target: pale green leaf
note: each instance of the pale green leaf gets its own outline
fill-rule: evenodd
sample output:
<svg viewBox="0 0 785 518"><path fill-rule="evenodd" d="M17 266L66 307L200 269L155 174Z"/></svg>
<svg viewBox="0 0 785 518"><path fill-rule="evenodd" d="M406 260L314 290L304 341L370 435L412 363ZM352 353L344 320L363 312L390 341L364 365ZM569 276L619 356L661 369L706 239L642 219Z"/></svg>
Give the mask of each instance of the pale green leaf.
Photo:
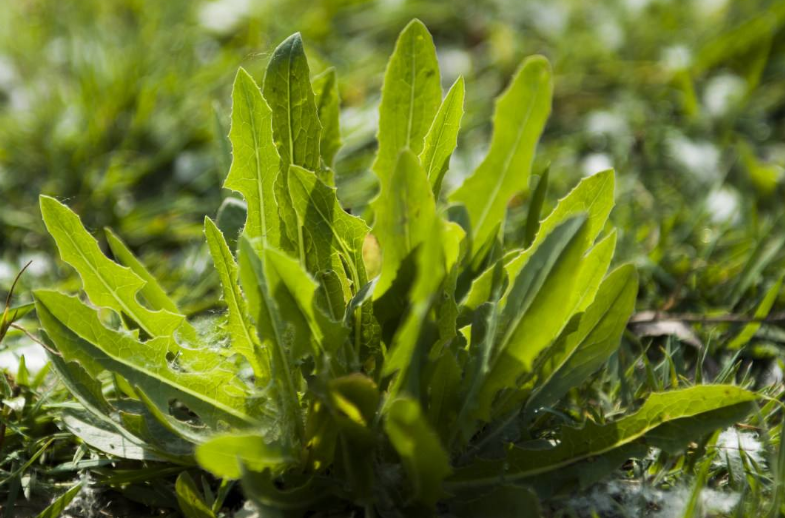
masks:
<svg viewBox="0 0 785 518"><path fill-rule="evenodd" d="M434 197L438 198L444 176L449 167L450 158L456 147L463 111L465 88L463 77L459 77L450 89L442 103L425 138L424 148L419 156L432 187Z"/></svg>
<svg viewBox="0 0 785 518"><path fill-rule="evenodd" d="M121 429L109 420L103 420L96 416L83 410L71 409L65 409L59 415L61 422L67 430L90 446L106 454L126 459L153 461L161 461L166 460L158 455L154 454L151 447L147 446L144 442Z"/></svg>
<svg viewBox="0 0 785 518"><path fill-rule="evenodd" d="M624 265L611 272L601 285L595 299L581 317L578 328L546 352L546 357L538 369L538 385L526 405L524 412L529 417L539 408L553 404L563 397L570 389L577 387L605 363L612 353L617 349L628 320L634 309L638 286L636 269L631 265Z"/></svg>
<svg viewBox="0 0 785 518"><path fill-rule="evenodd" d="M390 180L393 187L383 191L373 204L376 215L376 221L373 231L381 247L383 259L381 273L374 292L375 301L387 291L392 284L404 259L420 244L431 238L434 218L436 218L435 203L426 175L417 158L411 151L406 150L401 152Z"/></svg>
<svg viewBox="0 0 785 518"><path fill-rule="evenodd" d="M430 34L422 22L415 19L406 26L399 36L393 53L389 60L385 74L379 111L378 150L373 170L381 181L382 195L386 193L402 150L409 149L416 157L423 150L425 137L442 101L442 92L440 82L440 74L434 45Z"/></svg>
<svg viewBox="0 0 785 518"><path fill-rule="evenodd" d="M581 429L565 427L555 447L548 449L524 449L519 447L511 448L503 460L479 461L467 467L456 470L455 474L446 484L447 491L454 492L470 488L494 485L500 482L519 482L536 477L547 477L555 472L568 473L572 470L578 474L578 463L591 460L635 444L648 444L674 452L701 435L729 425L743 418L753 410L757 394L731 385L702 385L669 392L651 394L638 411L617 421L604 425L589 422Z"/></svg>
<svg viewBox="0 0 785 518"><path fill-rule="evenodd" d="M297 459L291 453L281 446L271 443L263 436L258 434L249 433L247 434L228 434L215 436L197 447L195 453L196 459L200 466L218 477L228 479L240 479L244 468L255 471L262 471L266 469L278 471L295 464Z"/></svg>
<svg viewBox="0 0 785 518"><path fill-rule="evenodd" d="M239 278L238 267L222 233L211 219L206 216L204 225L207 244L223 288L223 296L228 308L227 330L231 339L232 348L246 359L252 367L258 383L263 384L270 379L269 365L263 363L255 351L258 342L255 338L253 325L248 316L245 301L239 285Z"/></svg>
<svg viewBox="0 0 785 518"><path fill-rule="evenodd" d="M517 380L525 373L530 371L534 359L557 338L569 319L570 302L576 295L573 289L575 281L574 273L580 262L587 225L585 218L579 216L565 222L551 233L524 268L510 289L510 295L494 325L499 330L493 330L493 345L487 365L475 381L466 402L469 407L463 414L467 416L469 423L474 419L490 421L494 398L501 389L516 387Z"/></svg>
<svg viewBox="0 0 785 518"><path fill-rule="evenodd" d="M286 230L286 235L290 243L289 249L299 254L303 254L303 246L302 239L288 190L288 173L290 165L297 165L314 172L320 169L320 147L321 125L318 116L315 98L310 79L310 72L300 33L295 33L280 44L273 53L266 70L263 89L264 96L271 108L274 140L280 156L280 173L275 185L275 195L279 208L280 217Z"/></svg>
<svg viewBox="0 0 785 518"><path fill-rule="evenodd" d="M337 77L335 69L331 67L313 79L313 89L315 93L318 116L322 126L322 132L320 144L320 152L322 160L327 167L332 168L335 156L342 145L340 130L340 100L338 90Z"/></svg>
<svg viewBox="0 0 785 518"><path fill-rule="evenodd" d="M363 244L369 229L362 219L345 212L340 205L336 196L335 189L326 185L314 175L308 171L296 166L291 166L289 174L289 183L291 199L298 218L299 225L303 227L304 241L306 248L305 260L309 271L314 274L323 270L332 270L336 272L343 272L348 269L345 274L351 282L351 290L354 294L368 281L362 255Z"/></svg>
<svg viewBox="0 0 785 518"><path fill-rule="evenodd" d="M107 242L117 262L124 266L128 267L146 283L139 292L150 307L155 310L165 309L173 313L179 313L179 309L175 303L170 298L155 278L135 256L122 240L109 227L104 228Z"/></svg>
<svg viewBox="0 0 785 518"><path fill-rule="evenodd" d="M142 342L130 334L110 329L103 325L96 310L86 305L77 298L49 290L34 291L37 312L45 331L66 361L78 361L87 372L94 377L100 372L109 371L118 374L139 391L168 426L175 428L189 439L198 441L199 430L179 421L169 413L172 401L181 401L209 428L216 429L229 424L236 427L259 426L264 422L267 411L261 402L249 398L249 388L235 373L221 354L207 349L192 349L178 348L171 337L158 337Z"/></svg>
<svg viewBox="0 0 785 518"><path fill-rule="evenodd" d="M243 233L250 238L261 237L275 245L280 244L283 231L274 192L274 185L280 170L280 159L273 140L272 113L259 88L252 78L244 69L240 68L235 79L232 94L232 121L229 135L232 145L232 164L224 184L225 188L233 190L242 194L247 204L247 217Z"/></svg>
<svg viewBox="0 0 785 518"><path fill-rule="evenodd" d="M101 251L97 241L83 226L79 217L67 207L53 198L41 195L40 201L43 218L49 232L55 240L62 259L76 269L82 280L85 292L95 305L110 308L129 317L150 337L170 336L185 322L185 317L165 309L154 311L142 305L137 299L137 294L146 284L145 280L128 268L121 266L107 258Z"/></svg>
<svg viewBox="0 0 785 518"><path fill-rule="evenodd" d="M587 214L588 220L587 249L602 230L614 204L614 171L608 170L584 179L565 197L561 199L547 218L540 223L539 229L531 246L527 249L512 252L504 256L504 266L510 279L514 280L531 256L551 231L566 220L579 214ZM462 303L465 308L473 309L489 299L493 283L493 269L489 268L476 278Z"/></svg>
<svg viewBox="0 0 785 518"><path fill-rule="evenodd" d="M507 89L497 100L493 121L494 129L489 152L484 160L477 169L449 199L464 204L469 214L475 244L478 250L491 238L493 231L504 218L507 204L513 195L526 189L537 142L543 130L551 108L552 86L551 69L547 60L540 56L533 56L524 61Z"/></svg>

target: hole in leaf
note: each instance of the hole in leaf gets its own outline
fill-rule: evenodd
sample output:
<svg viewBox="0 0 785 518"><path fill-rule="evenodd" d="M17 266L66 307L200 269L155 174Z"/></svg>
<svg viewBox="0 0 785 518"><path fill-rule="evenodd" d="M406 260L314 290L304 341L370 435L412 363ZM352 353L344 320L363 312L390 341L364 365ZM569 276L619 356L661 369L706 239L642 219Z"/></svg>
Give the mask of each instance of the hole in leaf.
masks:
<svg viewBox="0 0 785 518"><path fill-rule="evenodd" d="M198 415L194 412L183 402L177 399L170 399L168 403L169 405L169 414L179 421L194 426L202 426L202 422Z"/></svg>

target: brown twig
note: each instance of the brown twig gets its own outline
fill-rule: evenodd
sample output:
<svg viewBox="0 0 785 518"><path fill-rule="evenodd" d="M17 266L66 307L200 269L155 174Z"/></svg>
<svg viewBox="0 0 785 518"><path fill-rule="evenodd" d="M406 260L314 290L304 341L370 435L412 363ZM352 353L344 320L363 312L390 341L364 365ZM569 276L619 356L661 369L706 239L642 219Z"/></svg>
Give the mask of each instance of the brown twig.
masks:
<svg viewBox="0 0 785 518"><path fill-rule="evenodd" d="M629 324L650 323L669 321L676 321L688 323L718 324L723 323L785 323L785 312L772 313L765 317L759 318L733 314L716 316L711 316L689 313L679 313L655 312L648 311L634 314L630 319Z"/></svg>
<svg viewBox="0 0 785 518"><path fill-rule="evenodd" d="M30 332L24 328L14 323L9 326L22 332L29 338L46 349L48 351L58 356L62 357L62 354L55 350L50 347L37 337Z"/></svg>
<svg viewBox="0 0 785 518"><path fill-rule="evenodd" d="M15 289L16 285L27 268L32 264L32 259L20 270L16 276L8 293L6 299L5 307L8 308L10 307L10 303L13 293Z"/></svg>

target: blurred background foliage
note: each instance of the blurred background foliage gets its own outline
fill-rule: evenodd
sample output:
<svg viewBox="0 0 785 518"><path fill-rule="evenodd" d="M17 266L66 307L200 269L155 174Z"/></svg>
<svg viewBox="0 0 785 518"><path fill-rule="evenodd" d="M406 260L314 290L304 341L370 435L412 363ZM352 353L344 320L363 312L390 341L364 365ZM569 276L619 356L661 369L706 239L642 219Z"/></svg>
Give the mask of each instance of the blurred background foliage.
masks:
<svg viewBox="0 0 785 518"><path fill-rule="evenodd" d="M227 140L231 82L238 66L244 66L261 82L269 50L291 32L302 31L314 75L332 65L338 72L343 111L341 118L344 144L336 162L338 193L346 206L359 213L376 193L375 178L369 170L375 146L376 116L384 64L398 32L412 16L421 18L434 34L446 87L461 74L467 81L466 111L459 146L446 180L447 192L477 165L487 149L493 100L523 57L536 53L547 55L555 69L553 113L538 151L534 173L551 168L547 211L579 178L613 166L618 172L617 207L611 218L620 231L617 261L633 260L642 272L641 309L686 313L751 315L785 266L785 172L785 2L769 0L456 0L433 2L398 0L165 0L82 0L78 2L16 0L0 7L0 189L4 193L0 221L0 283L8 287L21 265L33 259L22 288L59 279L67 283L69 271L58 269L51 241L45 236L36 201L40 192L66 199L92 229L113 228L147 261L191 312L203 310L214 281L201 240L203 214L214 214L229 192L220 188L231 158ZM524 227L529 194L523 193L512 202L505 232L514 240ZM773 344L784 342L779 326L762 326L759 354L780 356ZM697 331L731 338L740 331L739 325L699 325ZM785 306L785 296L779 294L772 311Z"/></svg>

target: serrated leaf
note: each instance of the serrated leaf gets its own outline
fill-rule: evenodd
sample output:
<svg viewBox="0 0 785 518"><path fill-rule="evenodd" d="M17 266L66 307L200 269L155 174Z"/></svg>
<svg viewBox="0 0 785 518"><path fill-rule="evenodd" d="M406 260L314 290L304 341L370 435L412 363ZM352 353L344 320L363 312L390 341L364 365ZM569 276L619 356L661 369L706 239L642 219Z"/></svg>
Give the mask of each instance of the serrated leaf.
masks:
<svg viewBox="0 0 785 518"><path fill-rule="evenodd" d="M319 168L321 126L318 116L314 93L310 81L310 72L300 33L295 33L282 42L273 52L265 74L263 94L272 111L272 123L275 142L280 154L283 170L288 170L289 165L294 164L314 172Z"/></svg>
<svg viewBox="0 0 785 518"><path fill-rule="evenodd" d="M311 273L329 269L339 273L349 269L344 275L348 277L352 284L352 291L355 292L367 283L367 277L362 256L363 243L370 229L361 218L346 213L340 205L334 188L327 186L312 173L300 167L292 166L290 170L289 182L290 192L294 208L297 214L299 225L303 227L304 239L307 248L306 265Z"/></svg>
<svg viewBox="0 0 785 518"><path fill-rule="evenodd" d="M441 189L442 181L449 166L450 158L456 147L461 122L464 112L463 108L465 92L464 77L459 77L452 86L445 97L425 137L424 147L419 157L431 184L434 197L438 199Z"/></svg>
<svg viewBox="0 0 785 518"><path fill-rule="evenodd" d="M524 410L524 416L530 416L539 408L553 404L563 397L570 389L577 387L606 362L610 356L617 348L629 318L634 309L638 286L636 269L631 265L625 265L611 272L601 285L595 299L582 316L577 329L565 337L563 341L548 350L545 359L538 370L539 381L537 387L528 401Z"/></svg>
<svg viewBox="0 0 785 518"><path fill-rule="evenodd" d="M232 94L232 105L231 126L229 135L232 145L232 163L223 187L241 193L247 204L247 217L243 233L250 238L260 237L275 245L280 245L283 232L274 191L274 185L280 171L280 158L273 140L272 113L259 88L252 78L244 69L240 68L235 79Z"/></svg>
<svg viewBox="0 0 785 518"><path fill-rule="evenodd" d="M613 423L599 425L589 421L582 429L564 428L557 446L549 449L525 449L518 447L511 447L503 460L486 461L480 460L467 467L458 469L453 477L447 481L446 488L451 492L461 491L469 488L493 485L502 481L513 483L536 477L545 477L557 471L568 472L572 466L632 445L647 444L667 448L671 453L703 434L728 425L742 419L753 410L757 395L744 389L727 385L703 385L669 392L651 394L638 411Z"/></svg>
<svg viewBox="0 0 785 518"><path fill-rule="evenodd" d="M386 416L384 427L390 441L400 457L414 488L414 498L433 506L444 493L441 486L442 482L452 471L447 454L440 443L437 435L426 421L419 404L415 400L402 398L393 402Z"/></svg>
<svg viewBox="0 0 785 518"><path fill-rule="evenodd" d="M107 242L115 258L120 264L129 268L137 275L144 280L146 284L141 288L140 293L153 310L159 310L163 309L175 313L179 313L179 309L175 303L170 298L155 278L135 256L122 240L109 227L104 228Z"/></svg>
<svg viewBox="0 0 785 518"><path fill-rule="evenodd" d="M235 434L217 435L204 443L197 446L195 453L196 459L200 466L220 478L235 480L241 478L243 468L254 471L261 471L268 469L278 472L294 464L297 460L288 449L276 444L272 443L262 435L250 433L246 434Z"/></svg>
<svg viewBox="0 0 785 518"><path fill-rule="evenodd" d="M227 330L231 339L232 348L246 359L252 367L258 383L264 385L271 377L269 365L263 362L255 350L258 342L255 338L252 322L248 319L246 304L239 285L239 274L238 267L222 233L211 219L206 217L204 225L207 244L223 288L223 296L228 308Z"/></svg>
<svg viewBox="0 0 785 518"><path fill-rule="evenodd" d="M313 172L320 169L320 148L321 124L318 117L315 99L310 79L310 72L300 33L295 33L282 42L273 52L265 74L263 93L272 111L272 124L275 143L280 155L280 173L275 185L275 195L279 208L279 213L284 225L292 249L297 253L302 254L302 244L291 199L288 190L288 173L290 165L296 165Z"/></svg>
<svg viewBox="0 0 785 518"><path fill-rule="evenodd" d="M34 291L37 312L45 331L66 361L78 361L92 377L105 370L118 374L131 384L164 422L190 440L198 440L201 430L176 419L170 412L170 403L181 401L210 429L216 429L228 424L239 428L262 425L268 412L261 403L249 398L249 387L239 379L233 370L222 366L226 361L219 353L204 349L192 349L178 348L171 337L159 337L142 342L130 334L109 329L102 324L95 309L88 307L77 298L49 290Z"/></svg>
<svg viewBox="0 0 785 518"><path fill-rule="evenodd" d="M97 242L84 228L79 217L67 207L53 198L41 195L40 201L43 218L49 232L55 240L62 259L76 269L82 280L84 289L91 301L98 306L110 308L130 318L147 334L152 337L160 337L171 336L184 321L185 317L165 309L154 311L144 306L137 301L136 295L146 284L145 280L128 268L121 266L107 258L101 251Z"/></svg>
<svg viewBox="0 0 785 518"><path fill-rule="evenodd" d="M434 45L430 34L422 22L416 19L408 24L399 35L385 72L381 103L379 108L378 149L376 158L372 168L381 181L382 196L386 195L402 150L407 149L417 157L423 149L425 136L428 131L441 103L442 97L439 68Z"/></svg>
<svg viewBox="0 0 785 518"><path fill-rule="evenodd" d="M543 130L551 108L552 84L550 65L544 57L534 56L524 60L507 89L497 100L493 121L494 129L489 152L475 172L449 197L452 201L464 204L470 217L474 241L478 250L493 237L492 233L504 216L507 204L514 194L526 189L537 142Z"/></svg>
<svg viewBox="0 0 785 518"><path fill-rule="evenodd" d="M315 94L318 116L322 126L322 133L320 143L320 154L325 165L329 168L333 167L335 156L342 145L340 130L340 100L338 91L337 76L335 69L331 67L312 80Z"/></svg>
<svg viewBox="0 0 785 518"><path fill-rule="evenodd" d="M436 216L434 198L424 171L415 155L409 149L401 152L390 180L395 187L388 192L384 192L372 203L376 214L376 221L373 231L381 247L383 259L381 273L374 291L374 300L378 300L391 286L405 258L419 245L429 239Z"/></svg>
<svg viewBox="0 0 785 518"><path fill-rule="evenodd" d="M282 421L279 426L283 434L301 442L304 440L304 425L298 390L301 383L301 375L293 367L294 359L312 351L311 337L309 331L309 323L303 315L296 303L292 301L292 293L282 292L283 304L280 308L275 285L281 285L280 279L269 266L270 262L262 259L267 250L263 245L259 246L245 238L241 238L239 258L241 283L247 298L250 315L255 316L257 333L264 352L269 358L271 369L275 376L275 382L272 387L272 396ZM282 255L279 251L273 254Z"/></svg>

